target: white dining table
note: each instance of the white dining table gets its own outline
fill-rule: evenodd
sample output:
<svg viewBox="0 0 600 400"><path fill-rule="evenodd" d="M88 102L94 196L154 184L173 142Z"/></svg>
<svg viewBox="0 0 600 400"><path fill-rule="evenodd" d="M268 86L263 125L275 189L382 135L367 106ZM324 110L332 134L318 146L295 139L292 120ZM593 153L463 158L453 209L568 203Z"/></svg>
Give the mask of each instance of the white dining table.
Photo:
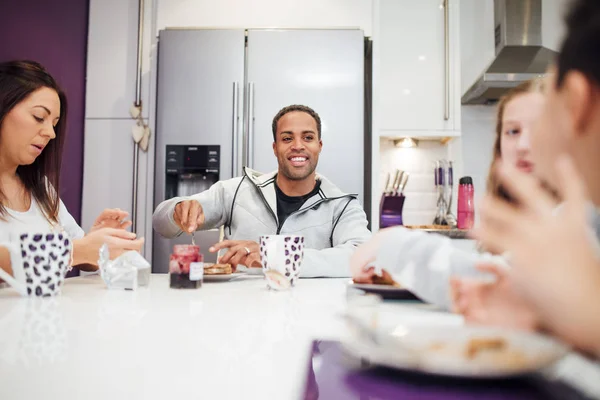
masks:
<svg viewBox="0 0 600 400"><path fill-rule="evenodd" d="M313 340L339 340L347 333L346 324L340 316L346 309L348 279L302 279L291 291L269 291L261 276L243 276L227 282L204 283L200 289L169 289L168 275L152 275L149 286L133 291L109 289L98 275L66 279L61 295L54 298L21 298L10 289L0 290L0 399L298 399L302 398ZM379 315L393 315L399 323L433 324L441 327L464 323L460 317L417 302L386 302Z"/></svg>

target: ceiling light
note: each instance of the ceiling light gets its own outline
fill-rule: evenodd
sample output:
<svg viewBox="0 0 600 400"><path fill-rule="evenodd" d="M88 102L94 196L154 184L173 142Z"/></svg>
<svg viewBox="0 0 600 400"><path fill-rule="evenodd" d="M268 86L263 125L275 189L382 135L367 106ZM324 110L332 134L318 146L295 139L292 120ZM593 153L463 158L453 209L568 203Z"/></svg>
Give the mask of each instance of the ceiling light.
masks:
<svg viewBox="0 0 600 400"><path fill-rule="evenodd" d="M416 140L409 137L408 137L403 138L398 140L394 140L394 145L399 148L412 148L417 147L418 143Z"/></svg>

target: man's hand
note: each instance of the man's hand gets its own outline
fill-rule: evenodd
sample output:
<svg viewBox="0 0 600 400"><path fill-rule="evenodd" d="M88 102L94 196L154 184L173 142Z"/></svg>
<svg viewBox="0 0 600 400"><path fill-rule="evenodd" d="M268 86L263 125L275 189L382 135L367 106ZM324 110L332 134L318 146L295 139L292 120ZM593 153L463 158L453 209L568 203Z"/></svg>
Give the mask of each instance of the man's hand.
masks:
<svg viewBox="0 0 600 400"><path fill-rule="evenodd" d="M203 213L202 207L198 201L194 200L185 200L176 204L173 217L175 222L183 232L191 233L195 231L205 223L205 217Z"/></svg>
<svg viewBox="0 0 600 400"><path fill-rule="evenodd" d="M250 268L259 268L262 266L260 258L259 248L259 244L253 241L237 240L225 240L216 244L209 249L210 252L216 252L227 247L228 251L217 261L220 263L230 263L234 269L240 264Z"/></svg>

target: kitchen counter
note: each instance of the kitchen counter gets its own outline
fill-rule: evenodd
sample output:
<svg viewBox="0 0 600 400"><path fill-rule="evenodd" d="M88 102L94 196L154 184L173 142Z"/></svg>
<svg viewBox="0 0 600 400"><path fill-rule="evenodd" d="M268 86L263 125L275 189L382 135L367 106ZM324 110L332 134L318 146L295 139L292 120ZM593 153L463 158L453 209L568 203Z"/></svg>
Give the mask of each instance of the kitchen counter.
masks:
<svg viewBox="0 0 600 400"><path fill-rule="evenodd" d="M452 229L436 228L437 225L410 225L406 228L412 229L419 230L431 233L434 233L449 237L452 239L472 239L468 236L469 230L456 229Z"/></svg>
<svg viewBox="0 0 600 400"><path fill-rule="evenodd" d="M430 233L434 233L449 237L449 238L454 239L472 239L468 236L469 230L453 229L421 229L424 231Z"/></svg>
<svg viewBox="0 0 600 400"><path fill-rule="evenodd" d="M198 290L177 290L168 288L168 275L152 275L149 287L133 291L108 290L99 275L67 279L61 296L53 299L21 298L11 289L0 290L0 399L189 399L298 399L303 389L313 339L339 339L346 331L344 322L338 316L346 307L346 279L302 279L293 290L282 292L268 291L262 276L247 276L228 282L206 283ZM422 311L427 305L415 304L405 308L404 316L425 321L461 323L462 318L439 311Z"/></svg>
<svg viewBox="0 0 600 400"><path fill-rule="evenodd" d="M133 291L108 290L98 275L67 279L62 295L56 298L21 298L11 289L0 290L0 399L188 399L300 399L306 379L306 370L313 339L341 339L347 330L339 315L346 307L346 279L302 279L293 290L285 292L268 291L261 276L246 276L229 282L206 283L198 290L180 290L168 289L168 275L152 275L149 287ZM464 323L461 317L440 311L426 304L387 301L380 312L380 321L387 315L402 323L433 324L440 327ZM586 375L570 364L565 371L600 385L600 372L593 370Z"/></svg>

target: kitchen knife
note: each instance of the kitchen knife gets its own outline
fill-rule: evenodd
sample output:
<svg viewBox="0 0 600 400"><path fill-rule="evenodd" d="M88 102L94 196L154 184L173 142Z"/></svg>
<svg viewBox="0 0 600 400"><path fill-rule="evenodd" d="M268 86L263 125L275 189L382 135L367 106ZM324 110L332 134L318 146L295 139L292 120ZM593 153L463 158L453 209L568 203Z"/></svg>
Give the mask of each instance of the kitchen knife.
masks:
<svg viewBox="0 0 600 400"><path fill-rule="evenodd" d="M391 177L389 171L387 174L383 192L383 195L385 195L389 194L389 190L390 179Z"/></svg>
<svg viewBox="0 0 600 400"><path fill-rule="evenodd" d="M402 177L402 180L400 184L399 191L400 195L402 195L408 181L409 177L409 173L407 172L406 171Z"/></svg>
<svg viewBox="0 0 600 400"><path fill-rule="evenodd" d="M395 195L397 193L397 189L399 185L400 173L402 172L396 168L395 175L392 185L391 195Z"/></svg>
<svg viewBox="0 0 600 400"><path fill-rule="evenodd" d="M400 188L401 183L405 174L405 172L401 170L399 175L398 180L394 189L394 196L398 196Z"/></svg>

